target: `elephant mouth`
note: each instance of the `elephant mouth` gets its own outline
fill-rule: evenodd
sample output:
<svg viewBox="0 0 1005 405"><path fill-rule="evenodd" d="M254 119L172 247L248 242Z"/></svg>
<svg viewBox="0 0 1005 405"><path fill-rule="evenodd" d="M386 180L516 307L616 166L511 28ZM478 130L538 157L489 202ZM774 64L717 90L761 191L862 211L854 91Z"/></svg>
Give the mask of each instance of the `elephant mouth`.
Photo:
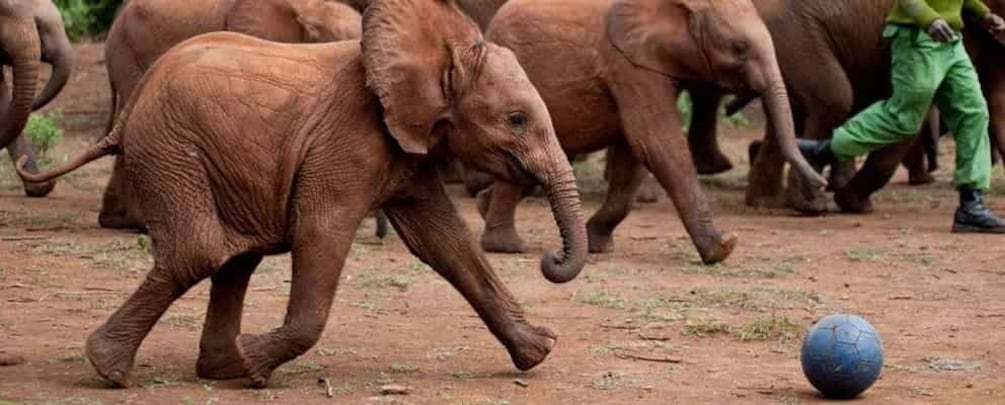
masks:
<svg viewBox="0 0 1005 405"><path fill-rule="evenodd" d="M508 151L505 167L507 181L513 184L524 186L528 186L538 184L545 184L543 179L534 171L529 169L527 164L512 151Z"/></svg>

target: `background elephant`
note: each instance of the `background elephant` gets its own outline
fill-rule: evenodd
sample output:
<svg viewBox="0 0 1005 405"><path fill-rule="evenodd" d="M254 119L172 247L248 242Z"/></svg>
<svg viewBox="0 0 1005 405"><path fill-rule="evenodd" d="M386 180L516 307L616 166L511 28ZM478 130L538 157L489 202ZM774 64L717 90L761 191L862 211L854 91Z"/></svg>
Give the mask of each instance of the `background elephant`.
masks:
<svg viewBox="0 0 1005 405"><path fill-rule="evenodd" d="M200 34L217 31L234 31L274 41L291 43L336 41L360 38L361 17L355 10L341 3L318 0L196 0L181 2L174 0L133 0L125 5L110 29L106 42L106 67L108 71L112 96L108 130L112 128L121 106L128 98L144 73L158 58L174 45ZM130 206L129 191L122 176L121 163L117 158L112 177L104 193L99 222L102 227L143 229L143 222L137 206Z"/></svg>
<svg viewBox="0 0 1005 405"><path fill-rule="evenodd" d="M5 147L13 162L22 156L27 157L26 169L33 172L36 167L36 152L34 146L21 134L32 111L41 108L57 96L67 82L73 66L73 53L59 12L50 0L8 0L0 3L0 132L0 147ZM45 196L54 188L54 182L40 183L25 183L24 188L26 196L37 197ZM41 93L36 92L41 62L52 65L52 73ZM4 66L11 66L12 80L8 81L2 71Z"/></svg>
<svg viewBox="0 0 1005 405"><path fill-rule="evenodd" d="M729 89L762 91L789 158L817 186L826 183L804 160L796 148L788 102L769 33L748 1L713 2L697 0L620 0L616 1L546 0L515 0L504 5L490 24L487 38L513 50L546 102L565 153L572 155L587 153L610 147L608 159L611 163L608 194L603 206L587 223L591 252L610 251L613 229L627 216L631 201L648 168L666 189L704 263L715 263L729 257L737 238L714 227L712 213L699 185L690 153L687 149L675 107L679 80L714 79ZM524 250L514 224L515 209L524 189L497 179L484 214L486 223L481 245L488 251L513 252Z"/></svg>
<svg viewBox="0 0 1005 405"><path fill-rule="evenodd" d="M507 2L507 0L456 0L455 3L460 9L464 13L471 17L481 30L487 29L489 23L501 6ZM366 7L374 2L374 0L333 0L347 4L362 13Z"/></svg>
<svg viewBox="0 0 1005 405"><path fill-rule="evenodd" d="M516 367L527 370L543 361L555 343L554 332L528 324L520 307L493 272L444 190L434 165L444 153L512 182L544 184L564 243L561 254L547 253L541 263L542 273L552 282L567 282L579 274L587 257L585 228L572 169L560 147L546 106L510 50L484 41L476 25L448 0L376 0L365 12L362 41L304 45L281 44L234 33L211 33L194 38L168 51L144 77L112 132L82 155L41 177L18 171L34 181L61 175L101 156L119 152L139 196L153 243L155 266L136 292L87 341L86 354L99 374L125 387L140 343L170 304L198 281L211 276L213 280L197 369L203 378L249 377L253 386L264 387L273 369L311 349L324 330L340 273L358 225L367 212L381 205L410 251L442 275L462 293L509 352ZM282 327L264 335L240 334L241 306L250 275L264 255L292 251L293 271L287 317Z"/></svg>
<svg viewBox="0 0 1005 405"><path fill-rule="evenodd" d="M753 0L779 45L778 58L789 90L798 131L811 140L829 138L833 130L857 112L878 100L887 97L890 91L890 49L881 36L886 17L896 0L847 0L838 2L827 0ZM912 177L918 176L918 153L905 161L905 155L912 147L925 148L924 144L914 146L914 139L876 151L868 157L861 170L842 184L837 184L834 199L843 212L863 213L873 210L868 197L888 182L902 161L912 167ZM994 39L971 24L965 31L965 44L977 68L991 112L991 133L999 148L1005 143L1005 128L999 119L1005 115L1005 56L1001 47ZM782 193L782 177L783 163L769 139L752 162L747 199L748 205L771 205L778 202ZM705 125L692 120L691 144L705 151L718 150L708 142L714 142L715 121L706 121ZM827 208L821 193L808 202L789 192L789 202L804 211L821 212ZM718 108L721 93L705 92L703 105L695 105L695 110ZM937 119L924 126L922 140L935 138L938 126ZM1005 0L986 0L986 4L997 13L1005 12Z"/></svg>

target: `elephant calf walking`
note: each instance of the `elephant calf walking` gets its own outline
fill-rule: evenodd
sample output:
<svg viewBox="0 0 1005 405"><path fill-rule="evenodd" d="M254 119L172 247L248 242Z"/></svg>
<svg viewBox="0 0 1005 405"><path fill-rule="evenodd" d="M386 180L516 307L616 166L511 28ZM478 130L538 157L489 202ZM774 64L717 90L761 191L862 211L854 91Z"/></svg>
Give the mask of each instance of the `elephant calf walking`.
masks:
<svg viewBox="0 0 1005 405"><path fill-rule="evenodd" d="M154 266L138 289L87 339L86 354L97 372L120 386L129 386L133 360L141 342L170 304L200 280L211 278L210 302L201 339L197 373L207 379L249 378L253 387L265 387L273 370L309 350L324 332L340 274L358 224L370 210L381 206L409 250L458 289L509 353L515 366L524 371L542 362L556 343L555 333L528 323L518 303L492 270L447 195L434 167L443 152L509 181L541 184L548 194L564 242L561 254L547 253L541 263L542 272L551 282L566 282L576 277L586 262L586 232L572 169L558 143L545 105L510 51L483 40L477 26L449 0L375 0L364 13L362 41L301 45L269 42L234 33L210 33L184 42L165 54L145 75L112 132L84 154L49 173L34 175L18 170L22 177L34 180L53 178L107 154L119 154L139 200L153 242ZM292 252L292 282L284 325L262 335L241 334L242 305L250 276L264 255Z"/></svg>

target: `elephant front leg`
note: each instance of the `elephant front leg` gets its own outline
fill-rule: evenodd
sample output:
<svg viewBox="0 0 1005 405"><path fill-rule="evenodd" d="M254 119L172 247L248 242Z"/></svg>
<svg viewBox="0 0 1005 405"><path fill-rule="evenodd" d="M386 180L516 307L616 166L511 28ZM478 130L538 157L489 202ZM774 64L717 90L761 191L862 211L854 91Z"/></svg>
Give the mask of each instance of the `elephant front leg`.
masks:
<svg viewBox="0 0 1005 405"><path fill-rule="evenodd" d="M235 343L236 336L240 333L244 299L251 275L262 260L262 254L248 254L233 258L216 274L212 276L212 286L210 292L210 300L201 337L196 371L200 378L216 380L234 379L244 376L244 368Z"/></svg>
<svg viewBox="0 0 1005 405"><path fill-rule="evenodd" d="M411 252L421 260L429 265L456 288L476 311L492 333L507 349L516 367L521 370L530 369L542 362L551 351L556 341L556 335L548 329L531 325L525 319L522 309L494 272L482 252L478 250L467 228L453 206L439 182L424 182L413 188L415 195L391 201L384 205L392 224Z"/></svg>
<svg viewBox="0 0 1005 405"><path fill-rule="evenodd" d="M358 225L365 212L356 216L334 213L306 214L296 220L302 226L294 231L292 255L293 269L290 295L284 325L263 335L240 334L237 338L237 349L244 366L245 374L250 380L249 386L256 388L265 388L273 371L281 365L303 354L316 344L325 328L342 268L352 241L354 225L333 225L328 218L337 218ZM300 212L311 212L309 207Z"/></svg>
<svg viewBox="0 0 1005 405"><path fill-rule="evenodd" d="M480 204L488 197L489 203L484 213L485 227L481 240L481 246L485 251L500 253L520 253L526 250L524 242L520 237L515 228L515 214L516 208L528 191L526 187L497 180L491 188L482 191L479 196ZM488 196L483 195L488 192Z"/></svg>
<svg viewBox="0 0 1005 405"><path fill-rule="evenodd" d="M745 204L752 207L767 208L777 208L783 206L782 198L783 194L783 177L785 162L778 144L774 139L773 130L769 122L765 130L766 134L763 141L753 141L748 148L748 155L751 166L748 176L748 184L745 195Z"/></svg>
<svg viewBox="0 0 1005 405"><path fill-rule="evenodd" d="M722 151L719 145L717 136L718 116L722 96L720 91L704 87L699 87L690 91L692 106L692 115L688 133L688 144L691 151L696 168L699 174L709 175L722 173L731 170L733 166L729 159Z"/></svg>
<svg viewBox="0 0 1005 405"><path fill-rule="evenodd" d="M699 183L693 161L684 140L679 119L676 114L667 114L667 106L676 105L673 86L664 77L652 77L650 82L624 83L617 87L616 94L625 138L636 158L642 160L663 186L676 207L677 212L698 252L704 264L713 264L725 260L732 252L737 241L736 235L720 232L714 224L713 215Z"/></svg>
<svg viewBox="0 0 1005 405"><path fill-rule="evenodd" d="M605 201L598 211L590 218L587 224L589 247L590 253L600 253L613 251L614 244L612 235L614 230L627 216L630 211L632 200L644 179L648 173L643 166L634 156L629 146L622 140L609 148L607 154L607 178L609 185Z"/></svg>

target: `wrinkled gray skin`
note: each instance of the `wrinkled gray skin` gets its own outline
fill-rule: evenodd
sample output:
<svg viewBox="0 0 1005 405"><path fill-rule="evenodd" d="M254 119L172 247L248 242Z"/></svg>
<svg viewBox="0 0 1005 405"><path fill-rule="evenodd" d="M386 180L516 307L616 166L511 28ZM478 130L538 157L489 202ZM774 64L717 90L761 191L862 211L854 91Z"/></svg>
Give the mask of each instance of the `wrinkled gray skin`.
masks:
<svg viewBox="0 0 1005 405"><path fill-rule="evenodd" d="M778 44L778 58L790 94L797 131L808 139L828 139L835 129L858 111L890 94L890 49L881 36L885 19L895 0L753 0ZM918 176L925 142L931 144L940 131L937 116L933 116L921 130L920 142L907 140L872 153L858 173L840 173L848 178L832 180L831 185L836 187L835 201L843 212L864 213L873 211L870 195L887 183L902 161L912 168L912 182L922 183L929 180ZM1005 143L1005 126L998 122L1005 114L1005 55L1000 44L969 21L964 34L965 44L978 71L991 113L991 136L1000 149ZM819 213L827 209L823 193L805 200L793 192L783 193L782 176L783 163L768 136L764 147L753 157L746 201L751 206L775 206L785 203L806 213ZM715 115L702 113L717 110L722 92L705 89L696 91L690 134L690 145L696 161L709 161L722 156L715 142ZM1005 13L1005 0L987 0L986 4L997 14ZM913 147L914 155L905 160L905 156Z"/></svg>
<svg viewBox="0 0 1005 405"><path fill-rule="evenodd" d="M28 157L26 167L29 171L36 171L36 150L21 134L31 111L39 109L55 98L68 81L73 62L73 53L58 10L49 0L0 0L0 67L11 66L13 79L10 83L0 72L0 132L0 147L5 147L13 162L22 156ZM30 197L44 197L53 189L55 182L36 183L26 182L24 186L25 194ZM41 62L52 65L52 75L41 92L36 92Z"/></svg>

